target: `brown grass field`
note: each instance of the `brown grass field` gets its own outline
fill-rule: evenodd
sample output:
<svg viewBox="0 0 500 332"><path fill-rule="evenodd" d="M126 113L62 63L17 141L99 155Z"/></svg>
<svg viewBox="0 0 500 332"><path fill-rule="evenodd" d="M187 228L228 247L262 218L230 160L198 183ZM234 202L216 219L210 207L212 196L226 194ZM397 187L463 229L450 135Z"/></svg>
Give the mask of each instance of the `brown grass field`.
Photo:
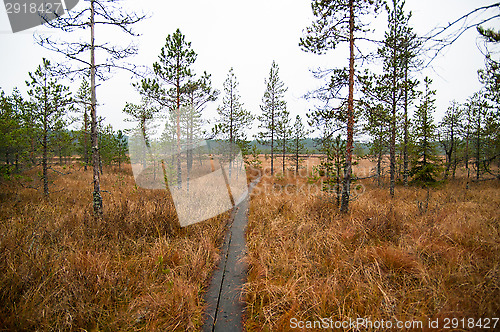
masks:
<svg viewBox="0 0 500 332"><path fill-rule="evenodd" d="M221 243L228 214L185 228L179 227L171 199L165 190L147 190L136 188L130 167L125 172L106 168L102 180L102 184L105 212L103 220L96 223L91 213L91 169L85 173L74 166L62 172L71 171L69 175L53 174L52 193L47 201L36 190L21 187L13 182L2 183L0 198L0 330L21 331L191 331L199 329L201 322L203 289L218 258L218 248ZM36 177L35 171L28 175Z"/></svg>
<svg viewBox="0 0 500 332"><path fill-rule="evenodd" d="M498 318L500 311L500 185L497 181L471 182L467 188L463 178L439 185L428 192L420 187L396 187L396 198L390 198L387 188L377 188L372 179L358 181L354 187L357 194L347 215L339 215L334 197L319 190L321 179L311 177L306 167L298 178L291 174L264 177L252 193L247 234L249 272L244 297L247 303L245 328L250 331L290 331L290 319L306 321L328 318L336 321L368 317L372 320L424 321L449 318ZM123 170L108 167L101 178L105 208L104 218L96 223L91 213L91 170L85 172L74 164L65 168L53 166L68 175L52 173L51 196L45 200L39 191L26 187L37 183L21 179L0 182L0 330L11 331L197 331L202 324L203 294L211 273L215 268L229 213L183 228L179 227L171 198L165 190L147 190L136 187L129 165ZM353 169L358 176L368 176L371 163L364 159ZM35 169L25 175L35 179L39 170ZM310 168L318 162L311 158L305 163ZM276 170L281 170L280 162L275 163ZM258 174L252 169L250 178Z"/></svg>
<svg viewBox="0 0 500 332"><path fill-rule="evenodd" d="M464 179L454 180L430 190L428 199L426 190L418 187L396 187L396 197L391 199L387 188L377 188L373 179L358 181L359 195L352 201L348 215L340 215L334 197L326 193L318 193L319 182L302 177L285 176L278 179L266 176L252 194L247 238L250 270L246 287L247 315L246 328L250 331L287 331L292 329L291 319L310 323L326 318L339 322L364 318L371 321L411 322L420 321L422 326L413 330L429 330L427 321L439 319L439 329L444 329L445 320L458 319L498 318L500 312L500 184L495 180L468 184ZM465 321L465 329L458 322L459 331L480 330L479 327L470 328ZM362 331L387 330L366 324ZM370 166L365 159L357 167ZM319 326L308 330L320 330Z"/></svg>

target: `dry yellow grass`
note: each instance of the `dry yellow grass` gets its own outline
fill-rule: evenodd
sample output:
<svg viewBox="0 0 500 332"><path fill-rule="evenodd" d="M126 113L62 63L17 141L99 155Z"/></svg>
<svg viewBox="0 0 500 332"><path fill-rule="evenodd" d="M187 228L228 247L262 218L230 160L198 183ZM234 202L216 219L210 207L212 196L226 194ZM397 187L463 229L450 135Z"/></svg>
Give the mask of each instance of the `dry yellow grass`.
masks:
<svg viewBox="0 0 500 332"><path fill-rule="evenodd" d="M246 328L251 331L290 331L290 319L311 320L328 317L335 321L369 316L372 320L426 320L439 318L498 317L500 305L500 235L499 231L500 185L494 181L472 183L467 191L465 181L459 180L431 190L428 203L424 189L397 187L397 198L391 199L387 189L375 188L370 180L364 181L348 215L339 215L334 198L319 192L316 178L279 176L273 178L265 176L252 195L249 225L247 231L250 269L245 291L247 302ZM74 331L173 331L198 330L201 325L204 286L217 260L228 214L185 228L178 226L171 199L166 191L135 188L129 165L126 170L106 169L102 179L106 212L102 221L95 222L91 214L91 173L74 168L65 176L53 174L52 194L47 201L37 191L8 182L0 183L0 328L5 330ZM257 170L249 170L250 179L258 176ZM36 177L36 169L30 175Z"/></svg>
<svg viewBox="0 0 500 332"><path fill-rule="evenodd" d="M376 320L406 321L413 320L427 323L429 319L441 318L441 329L443 318L498 317L500 312L500 186L498 181L472 183L467 191L465 181L459 180L431 190L427 208L425 189L397 187L395 199L390 198L388 189L375 188L369 180L362 182L365 192L350 204L350 214L340 215L332 196L309 194L308 186L317 186L302 179L287 178L278 180L266 177L252 195L247 236L250 270L246 287L247 313L246 328L250 331L291 331L291 319L310 321L327 318L337 321L361 318Z"/></svg>
<svg viewBox="0 0 500 332"><path fill-rule="evenodd" d="M91 213L91 170L85 173L73 165L68 176L53 175L54 183L50 189L54 191L46 201L37 191L7 182L1 184L0 209L0 329L35 331L186 331L199 329L203 307L202 292L218 258L218 248L223 237L227 213L211 220L181 229L178 224L171 200L166 191L136 189L129 165L126 171L106 169L101 179L105 206L104 219L95 223ZM31 177L36 177L36 170L31 172Z"/></svg>

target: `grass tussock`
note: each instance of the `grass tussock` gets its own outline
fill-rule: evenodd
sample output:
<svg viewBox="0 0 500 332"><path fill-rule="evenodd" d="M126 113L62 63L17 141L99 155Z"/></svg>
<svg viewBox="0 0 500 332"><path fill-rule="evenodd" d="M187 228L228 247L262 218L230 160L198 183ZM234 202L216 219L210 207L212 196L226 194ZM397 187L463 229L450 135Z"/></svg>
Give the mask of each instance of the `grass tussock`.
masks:
<svg viewBox="0 0 500 332"><path fill-rule="evenodd" d="M136 187L129 165L126 171L106 169L101 181L105 206L103 219L98 221L93 218L91 197L92 187L91 170L84 172L80 169L70 167L68 175L53 175L51 188L54 192L45 200L37 190L20 186L15 181L1 183L0 207L0 330L75 331L174 331L197 330L200 326L203 307L202 292L219 256L218 248L223 238L227 214L184 228L179 227L172 201L165 190L146 190ZM36 178L35 169L30 176Z"/></svg>
<svg viewBox="0 0 500 332"><path fill-rule="evenodd" d="M380 189L367 182L363 183L365 190L350 206L350 214L340 215L334 198L327 194L312 195L304 185L304 181L288 178L277 185L272 178L267 178L256 189L252 197L247 235L250 270L246 286L247 314L246 328L251 331L286 331L291 329L290 318L309 322L326 317L338 321L361 318L376 320L421 321L425 323L428 319L498 317L500 310L500 185L493 181L474 184L467 191L465 182L456 181L431 190L427 199L427 190L415 187L397 188L395 199L390 197L387 189ZM285 181L301 190L285 190Z"/></svg>

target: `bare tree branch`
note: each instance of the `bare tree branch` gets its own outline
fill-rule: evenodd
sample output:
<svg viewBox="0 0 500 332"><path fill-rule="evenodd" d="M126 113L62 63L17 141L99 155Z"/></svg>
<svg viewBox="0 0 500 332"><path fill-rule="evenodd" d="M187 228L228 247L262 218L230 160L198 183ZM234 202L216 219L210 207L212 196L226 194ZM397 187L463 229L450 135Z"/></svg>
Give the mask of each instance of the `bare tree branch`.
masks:
<svg viewBox="0 0 500 332"><path fill-rule="evenodd" d="M446 47L451 45L467 31L472 28L476 28L495 19L500 18L500 14L493 15L477 22L468 22L468 20L473 14L490 10L495 8L500 9L500 2L490 5L480 7L470 11L444 27L437 27L431 30L428 34L421 39L425 43L432 43L426 48L428 52L433 52L429 60L424 67L428 67ZM449 31L458 26L457 30ZM443 35L448 31L449 35ZM460 23L462 24L458 27Z"/></svg>

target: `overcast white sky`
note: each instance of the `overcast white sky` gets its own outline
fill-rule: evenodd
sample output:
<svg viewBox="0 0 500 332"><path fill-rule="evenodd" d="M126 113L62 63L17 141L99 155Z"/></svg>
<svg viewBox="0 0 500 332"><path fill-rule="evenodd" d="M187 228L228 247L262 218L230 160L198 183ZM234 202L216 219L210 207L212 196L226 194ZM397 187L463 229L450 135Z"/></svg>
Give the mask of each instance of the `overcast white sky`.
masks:
<svg viewBox="0 0 500 332"><path fill-rule="evenodd" d="M304 119L306 111L313 106L300 97L320 84L309 72L310 68L325 67L342 67L348 65L348 48L341 48L320 56L306 53L300 50L298 42L302 32L313 20L309 0L260 0L248 1L220 0L208 1L202 0L166 1L144 0L140 1L124 0L124 4L129 8L151 13L152 17L136 25L135 30L143 35L137 39L140 49L139 54L129 61L137 64L151 66L156 59L167 35L180 28L198 55L194 68L195 72L201 73L205 70L212 75L214 86L221 90L229 68L233 66L240 84L240 93L245 107L257 116L260 110L259 106L265 88L264 81L268 74L272 60L276 60L280 68L281 78L289 88L286 98L291 115L300 114ZM476 71L484 66L484 58L477 48L477 32L472 28L433 62L433 69L427 69L418 76L429 75L434 81L433 88L437 90L437 109L435 118L440 119L452 99L462 102L480 88ZM34 70L41 62L42 56L61 60L54 54L34 44L32 35L33 29L12 35L4 6L0 10L0 74L0 86L8 95L16 85L24 93L28 72ZM427 34L433 27L444 25L474 8L494 2L483 0L407 0L406 9L413 12L411 24L419 35ZM131 86L132 81L129 73L119 73L99 87L97 94L100 105L98 113L117 129L130 128L131 124L123 121L122 109L127 101L138 102L140 97ZM383 15L379 15L379 19L372 24L378 35L382 34L386 24ZM207 107L206 118L213 119L220 100ZM112 43L120 35L106 36ZM97 30L97 39L102 37Z"/></svg>

